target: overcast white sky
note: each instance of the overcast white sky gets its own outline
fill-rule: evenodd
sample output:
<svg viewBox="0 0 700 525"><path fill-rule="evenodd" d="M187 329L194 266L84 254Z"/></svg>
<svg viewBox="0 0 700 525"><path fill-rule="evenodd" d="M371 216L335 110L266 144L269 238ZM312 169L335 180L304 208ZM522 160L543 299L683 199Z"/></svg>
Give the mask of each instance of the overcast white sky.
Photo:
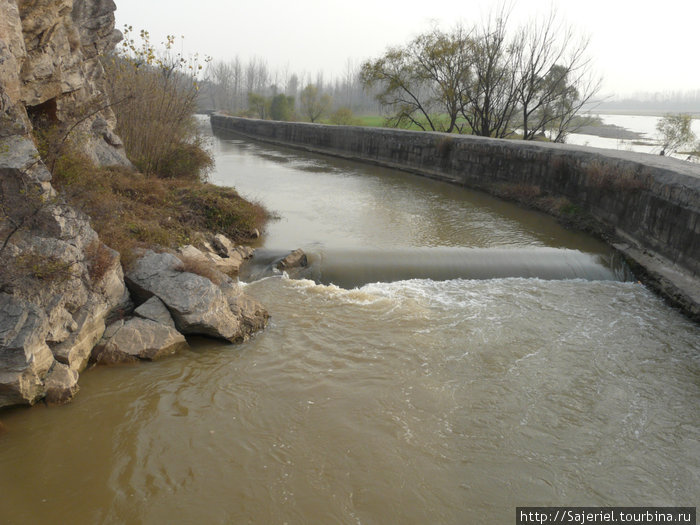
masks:
<svg viewBox="0 0 700 525"><path fill-rule="evenodd" d="M402 44L435 23L447 30L460 20L466 24L479 20L496 2L492 0L259 0L116 0L117 29L128 23L136 29L148 29L156 41L162 41L166 34L184 35L185 53L209 54L216 59L227 60L237 55L244 60L256 56L266 59L271 68L289 68L290 72L305 72L315 75L318 70L324 70L326 80L342 73L349 58L357 63L380 55L388 46ZM515 0L512 21L518 22L538 13L547 12L553 4L563 19L591 37L590 50L598 72L603 77L605 93L628 94L643 91L655 91L700 89L700 71L697 34L700 29L700 0Z"/></svg>

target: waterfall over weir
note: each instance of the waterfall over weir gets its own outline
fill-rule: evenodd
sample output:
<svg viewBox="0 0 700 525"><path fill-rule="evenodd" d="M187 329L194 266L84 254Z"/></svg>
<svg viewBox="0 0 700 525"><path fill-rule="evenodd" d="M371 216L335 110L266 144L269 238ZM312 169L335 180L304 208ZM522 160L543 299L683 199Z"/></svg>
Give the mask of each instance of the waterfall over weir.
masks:
<svg viewBox="0 0 700 525"><path fill-rule="evenodd" d="M616 265L605 257L569 249L545 248L464 248L443 247L439 248L365 249L306 249L309 263L308 267L292 271L290 277L311 279L322 284L332 284L348 289L375 282L391 282L413 279L427 279L438 281L461 279L535 278L546 280L560 280L581 279L591 281L619 281L630 280L623 264ZM253 280L274 273L275 263L287 254L282 252L260 250L249 269L242 277Z"/></svg>

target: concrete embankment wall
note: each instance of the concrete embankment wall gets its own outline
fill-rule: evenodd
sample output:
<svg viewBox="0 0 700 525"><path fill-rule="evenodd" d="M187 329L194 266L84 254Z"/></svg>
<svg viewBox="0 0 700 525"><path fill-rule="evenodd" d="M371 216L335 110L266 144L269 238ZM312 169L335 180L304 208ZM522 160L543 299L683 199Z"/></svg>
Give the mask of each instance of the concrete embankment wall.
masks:
<svg viewBox="0 0 700 525"><path fill-rule="evenodd" d="M265 141L397 168L468 187L481 189L535 206L580 225L590 221L591 226L638 263L657 289L682 307L693 317L700 317L700 165L675 159L644 154L557 144L539 143L388 129L255 120L213 114L210 121L215 129L227 130Z"/></svg>

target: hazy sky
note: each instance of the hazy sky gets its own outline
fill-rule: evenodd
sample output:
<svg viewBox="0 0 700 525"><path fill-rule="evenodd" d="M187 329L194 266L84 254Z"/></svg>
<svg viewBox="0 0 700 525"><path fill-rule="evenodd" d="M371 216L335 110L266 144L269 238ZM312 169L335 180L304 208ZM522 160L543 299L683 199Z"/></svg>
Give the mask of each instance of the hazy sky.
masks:
<svg viewBox="0 0 700 525"><path fill-rule="evenodd" d="M264 58L271 68L289 68L290 72L306 72L315 75L318 70L324 70L326 80L343 72L349 58L357 63L380 55L388 46L405 43L412 37L436 24L447 30L459 21L468 24L481 19L496 2L487 0L284 0L167 0L117 0L117 29L128 23L136 29L148 29L156 41L161 41L166 34L184 35L185 53L197 52L225 60L238 56L245 60L254 56ZM606 93L627 94L642 91L684 90L700 89L697 34L700 29L700 0L515 0L512 21L517 22L555 6L562 18L592 38L589 48Z"/></svg>

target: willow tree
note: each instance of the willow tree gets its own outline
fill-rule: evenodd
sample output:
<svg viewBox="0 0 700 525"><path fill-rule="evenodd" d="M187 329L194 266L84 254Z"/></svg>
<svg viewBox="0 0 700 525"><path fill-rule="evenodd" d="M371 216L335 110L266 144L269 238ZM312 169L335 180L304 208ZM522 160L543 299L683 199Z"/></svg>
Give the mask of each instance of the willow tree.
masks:
<svg viewBox="0 0 700 525"><path fill-rule="evenodd" d="M586 56L588 40L574 38L572 31L558 24L555 12L538 25L532 23L514 32L510 31L508 10L502 7L490 15L484 23L468 28L460 27L450 32L430 31L415 38L404 46L390 48L382 57L363 63L361 79L366 89L375 89L377 101L390 113L386 123L394 127L410 125L426 130L467 133L490 137L507 137L522 129L524 138L530 140L546 132L554 140L561 141L576 123L575 117L599 89L601 83L590 76L590 62Z"/></svg>
<svg viewBox="0 0 700 525"><path fill-rule="evenodd" d="M469 79L471 54L469 49L471 44L469 35L460 28L449 34L436 30L418 36L403 48L392 48L377 60L365 62L361 69L360 78L366 88L378 88L377 100L391 111L388 121L389 125L399 127L414 125L423 130L452 132L458 128L458 119L463 105L464 91Z"/></svg>

